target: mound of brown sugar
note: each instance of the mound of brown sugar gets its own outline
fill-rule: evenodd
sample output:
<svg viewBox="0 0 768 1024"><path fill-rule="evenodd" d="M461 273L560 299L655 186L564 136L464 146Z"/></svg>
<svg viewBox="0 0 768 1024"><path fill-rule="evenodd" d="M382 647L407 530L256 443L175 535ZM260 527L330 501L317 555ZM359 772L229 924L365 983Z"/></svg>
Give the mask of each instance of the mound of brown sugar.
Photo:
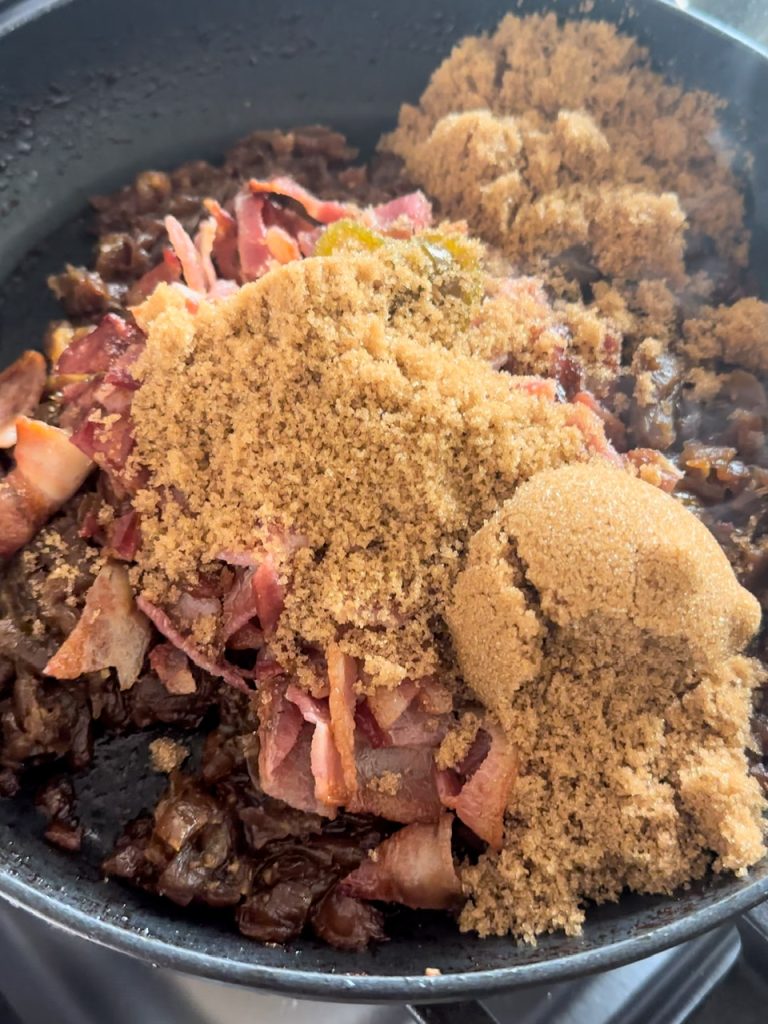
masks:
<svg viewBox="0 0 768 1024"><path fill-rule="evenodd" d="M472 352L488 348L470 271L443 265L417 240L384 245L377 252L307 259L273 271L226 302L205 305L193 316L170 289L158 289L139 315L148 330L147 348L138 371L144 380L133 403L137 460L151 471L151 486L138 495L143 543L138 557L141 588L154 600L166 604L224 551L269 551L276 535L300 537L299 548L281 569L290 585L274 644L279 660L296 665L302 645L338 643L382 683L427 674L439 667L435 631L469 538L519 485L540 470L590 457L582 433L570 423L571 407L533 396Z"/></svg>
<svg viewBox="0 0 768 1024"><path fill-rule="evenodd" d="M465 218L482 237L498 245L522 266L536 266L567 251L583 249L599 272L619 279L664 278L681 283L686 236L710 239L723 259L738 265L746 264L747 238L743 223L743 201L730 167L731 157L715 115L721 101L704 92L685 92L650 69L647 51L607 23L584 20L559 24L554 14L504 18L493 35L465 38L435 72L418 106L403 105L397 128L382 144L403 158L409 174L438 198L446 215Z"/></svg>
<svg viewBox="0 0 768 1024"><path fill-rule="evenodd" d="M683 351L693 360L697 362L715 359L747 368L761 374L768 373L768 303L753 297L741 299L732 305L703 309L698 317L687 321L683 325Z"/></svg>
<svg viewBox="0 0 768 1024"><path fill-rule="evenodd" d="M480 700L495 712L519 750L521 771L508 811L504 850L463 869L463 881L469 896L460 924L483 934L512 932L528 939L545 930L579 931L585 900L614 900L626 885L640 892L666 893L708 869L741 871L764 855L760 790L748 774L744 750L757 665L741 655L760 622L759 602L739 585L725 556L708 530L678 502L642 481L609 467L591 464L544 471L523 486L472 539L467 566L457 579L448 618L463 676Z"/></svg>

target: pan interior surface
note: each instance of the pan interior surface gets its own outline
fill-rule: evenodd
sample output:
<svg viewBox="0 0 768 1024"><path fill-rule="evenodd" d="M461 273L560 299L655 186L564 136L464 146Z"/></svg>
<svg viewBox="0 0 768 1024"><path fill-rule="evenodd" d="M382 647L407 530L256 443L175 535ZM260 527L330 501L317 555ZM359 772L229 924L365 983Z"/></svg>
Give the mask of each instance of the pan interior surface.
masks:
<svg viewBox="0 0 768 1024"><path fill-rule="evenodd" d="M508 5L490 0L426 4L296 0L266 17L260 2L221 0L214 19L206 0L188 0L182 20L172 4L157 6L145 0L126 6L93 0L0 6L0 280L0 367L23 348L36 345L57 308L45 289L45 276L66 262L86 261L90 242L81 213L89 193L118 186L138 170L197 157L216 158L231 141L253 129L322 122L347 133L365 154L393 120L401 101L417 98L432 70L461 36L493 27ZM87 833L82 857L72 858L43 842L42 822L29 797L0 803L0 895L63 927L148 960L201 975L300 995L364 1001L456 998L600 969L646 955L682 940L756 904L768 891L768 863L762 862L745 878L717 877L668 899L626 895L620 903L591 909L581 937L546 936L533 948L499 937L478 942L438 915L401 913L391 924L392 941L363 953L345 954L308 939L284 949L253 944L237 935L212 912L185 911L102 878L98 867L122 824L156 801L165 779L148 771L150 732L98 742L93 770L75 779L79 813ZM622 3L602 0L589 15L621 22L651 48L655 61L690 85L718 91L733 103L726 129L743 137L753 154L748 197L753 229L752 265L768 274L768 149L758 97L768 95L768 61L758 52L663 3L651 1L628 13ZM550 9L568 15L578 4L523 2L520 11ZM442 974L426 978L425 968L437 968Z"/></svg>

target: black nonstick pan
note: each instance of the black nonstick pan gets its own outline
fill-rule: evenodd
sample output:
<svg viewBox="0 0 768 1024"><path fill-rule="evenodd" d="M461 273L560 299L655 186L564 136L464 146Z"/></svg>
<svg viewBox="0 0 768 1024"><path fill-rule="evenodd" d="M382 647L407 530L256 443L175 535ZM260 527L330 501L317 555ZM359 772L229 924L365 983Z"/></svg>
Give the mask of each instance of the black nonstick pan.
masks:
<svg viewBox="0 0 768 1024"><path fill-rule="evenodd" d="M168 166L194 156L214 158L234 139L254 129L320 122L344 131L364 153L393 121L402 100L417 98L432 70L461 36L492 27L511 5L500 0L286 0L271 4L258 0L131 0L27 0L11 4L0 1L0 306L0 365L37 341L56 307L46 293L45 275L65 262L88 259L82 215L88 195L117 186L141 168ZM479 941L438 916L403 917L389 943L361 954L342 953L309 940L281 949L247 942L210 914L189 915L120 885L104 882L97 866L121 824L154 801L162 781L145 770L147 735L134 735L97 747L94 769L77 781L78 807L88 835L83 857L72 858L43 843L40 817L24 799L0 802L0 896L78 934L152 962L200 975L315 998L372 1002L459 1000L535 982L549 982L643 957L746 911L768 896L768 860L743 878L719 877L670 898L624 897L619 904L593 909L581 937L549 936L533 948L502 939ZM748 169L753 240L752 266L763 294L768 282L768 55L713 25L657 0L636 0L632 5L598 0L588 15L618 21L650 47L657 65L690 86L713 90L728 99L727 130L742 138L755 157ZM571 4L523 2L515 10L553 9L569 15ZM442 973L425 977L428 966Z"/></svg>

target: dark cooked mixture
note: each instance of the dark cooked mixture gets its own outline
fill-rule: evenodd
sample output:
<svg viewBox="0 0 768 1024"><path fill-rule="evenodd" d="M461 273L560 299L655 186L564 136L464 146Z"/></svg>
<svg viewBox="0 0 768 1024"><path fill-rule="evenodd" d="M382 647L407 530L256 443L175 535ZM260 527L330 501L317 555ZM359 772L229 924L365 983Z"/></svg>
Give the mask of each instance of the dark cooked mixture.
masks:
<svg viewBox="0 0 768 1024"><path fill-rule="evenodd" d="M214 907L234 907L237 925L244 934L262 941L285 942L308 927L336 947L354 949L384 937L382 915L372 906L343 895L335 887L392 828L369 818L345 814L331 821L293 809L255 790L247 765L257 754L242 747L254 726L246 700L192 665L196 687L193 694L171 694L152 671L142 674L130 690L121 691L113 674L98 672L71 683L41 678L41 669L77 622L86 592L93 580L95 549L82 538L82 527L94 506L94 497L89 492L73 498L36 538L4 568L0 592L0 661L2 744L0 787L4 796L14 796L22 767L52 761L75 772L88 769L95 739L104 734L161 725L192 731L209 726L199 775L173 774L167 795L153 813L129 823L104 871L185 905L195 901ZM367 169L353 163L355 152L339 134L316 127L289 132L259 132L235 145L220 168L198 160L168 174L148 171L114 196L95 198L97 241L94 269L70 267L51 282L71 323L98 323L106 311L123 313L132 284L159 262L166 236L162 218L170 212L192 233L205 213L203 198L231 199L244 179L286 173L319 196L350 196L361 202L382 202L408 187L397 160L382 158ZM48 819L46 839L76 852L81 841L70 780L57 774L40 790L39 805Z"/></svg>
<svg viewBox="0 0 768 1024"><path fill-rule="evenodd" d="M338 948L353 950L387 937L381 903L462 911L461 927L530 937L556 927L578 931L585 899L615 899L625 883L641 891L666 891L708 870L741 870L755 861L755 786L743 771L740 701L754 699L748 770L768 794L768 696L757 661L768 661L765 628L744 652L758 613L721 556L709 578L695 562L707 545L672 516L680 541L664 570L680 589L673 615L647 629L617 631L557 569L554 583L525 551L562 548L526 525L559 516L587 547L591 520L552 497L562 479L609 506L614 469L591 470L597 459L627 471L627 500L650 484L649 518L674 496L712 532L742 585L768 608L768 307L749 296L740 193L728 165L702 143L690 164L674 132L715 125L712 99L662 86L639 50L610 29L558 28L553 19L508 19L493 38L463 42L370 164L362 167L342 136L320 127L254 134L236 145L218 167L197 160L169 173L147 171L115 195L93 199L97 240L93 267L68 267L49 281L68 319L51 326L46 349L54 368L36 418L74 432L79 452L67 471L83 485L30 500L1 448L2 486L26 512L28 532L0 505L0 622L0 793L14 797L30 768L49 773L36 798L48 841L75 853L83 841L72 778L88 770L96 738L131 730L170 727L152 746L153 766L169 776L158 805L127 825L103 871L185 907L196 902L226 911L246 937L284 943L308 930ZM298 294L313 326L300 383L266 360L270 386L297 406L346 344L322 326L342 306L349 317L372 279L396 356L382 371L384 340L366 306L366 388L330 391L333 404L361 413L354 433L365 452L380 438L365 420L369 390L393 420L417 406L418 418L397 420L420 437L410 483L463 522L442 550L415 518L403 523L400 549L361 540L378 489L361 476L343 547L316 510L326 492L308 490L304 507L284 485L294 519L277 527L267 514L249 553L232 508L259 467L243 461L218 506L211 499L216 430L237 445L244 421L215 417L189 433L173 372L194 352L206 368L226 341L244 362L252 334L279 324L273 343L297 347L288 322ZM599 749L606 787L578 789L565 768L541 790L525 765L562 765L557 732L582 699L585 748ZM608 834L588 818L623 814L611 772L628 784L637 817L610 838L617 863L631 862L635 828L648 861L619 868L589 858ZM28 416L40 397L46 370L30 356L14 380L0 375L0 445L4 428L3 381L17 415ZM685 633L706 623L707 578L721 580L732 636L712 634L689 650ZM707 819L707 786L718 771L729 774L744 820L720 801ZM215 383L227 416L248 376L236 361ZM584 836L545 810L571 784ZM354 790L335 716L338 696L350 701ZM667 132L645 164L646 119L663 111ZM393 602L364 583L370 566L392 573ZM203 505L211 511L220 553L193 527ZM633 546L640 528L620 507L616 543ZM621 572L593 551L599 585L619 587ZM563 62L590 47L599 57L563 82ZM423 363L409 329L415 321L436 341ZM450 492L450 459L466 467L461 506ZM618 112L599 86L601 76L627 88ZM545 859L573 857L569 892ZM531 853L525 880L508 855L516 841ZM427 794L403 776L436 772L440 776ZM253 407L262 402L262 440L271 395L253 382ZM361 574L350 602L338 564ZM452 409L440 423L427 399L435 391ZM204 408L210 397L196 378L188 407ZM35 442L34 420L18 426L18 448ZM693 736L712 761L684 762ZM306 270L309 254L330 256L327 272ZM421 878L408 875L424 850L435 851ZM199 759L189 757L184 738L205 734ZM166 372L169 416L146 426L162 401ZM595 692L604 703L601 722L588 732ZM300 764L312 765L316 786L302 791ZM479 443L492 427L501 438L490 456ZM708 170L711 194L693 180L692 166ZM674 805L684 807L684 826L667 826ZM581 696L571 698L561 679L580 680ZM320 596L314 580L321 564L329 581ZM615 740L628 718L638 727L627 739ZM328 448L325 475L342 471ZM480 394L496 411L483 421ZM648 525L648 548L664 544ZM99 643L120 656L100 661ZM515 688L544 678L539 692ZM164 342L172 355L150 363ZM294 464L274 461L287 479Z"/></svg>

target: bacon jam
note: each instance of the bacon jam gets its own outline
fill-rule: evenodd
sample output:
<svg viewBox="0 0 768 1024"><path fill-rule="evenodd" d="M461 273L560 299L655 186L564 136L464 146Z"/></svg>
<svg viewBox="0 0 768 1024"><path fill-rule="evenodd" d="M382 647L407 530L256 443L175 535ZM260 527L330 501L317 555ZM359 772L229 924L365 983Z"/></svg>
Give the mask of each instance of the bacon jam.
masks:
<svg viewBox="0 0 768 1024"><path fill-rule="evenodd" d="M287 942L309 931L343 950L385 939L387 905L453 913L464 930L530 939L554 928L579 931L587 902L617 898L624 887L665 893L709 871L743 871L763 856L761 785L768 785L760 610L768 595L766 528L768 307L745 289L746 235L739 183L716 145L715 98L681 92L649 69L646 52L606 24L508 16L493 36L463 41L365 167L340 135L322 128L257 133L235 146L219 167L196 161L169 173L147 171L116 195L94 199L98 236L94 267L70 267L49 281L68 319L51 326L44 358L29 351L0 375L0 559L0 792L13 797L28 767L51 769L38 798L51 842L76 853L83 835L69 773L87 772L96 738L131 729L171 730L152 742L152 765L169 776L163 799L125 827L103 871L178 904L216 907L255 941ZM203 733L199 762L178 740Z"/></svg>

